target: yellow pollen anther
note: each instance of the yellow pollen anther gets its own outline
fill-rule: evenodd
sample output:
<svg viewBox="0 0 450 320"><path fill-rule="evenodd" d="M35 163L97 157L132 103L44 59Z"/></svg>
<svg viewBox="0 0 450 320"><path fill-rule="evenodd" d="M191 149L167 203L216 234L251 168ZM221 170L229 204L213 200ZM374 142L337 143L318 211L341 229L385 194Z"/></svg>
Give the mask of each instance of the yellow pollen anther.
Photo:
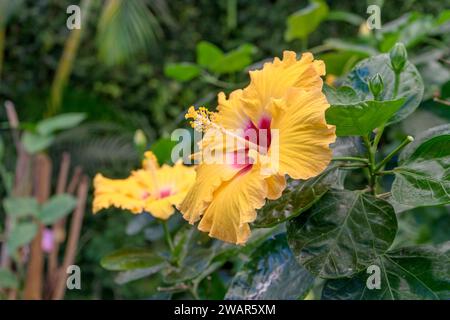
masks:
<svg viewBox="0 0 450 320"><path fill-rule="evenodd" d="M209 111L206 107L201 107L197 110L192 106L191 106L185 116L186 119L193 119L190 123L192 127L193 128L198 131L203 131L203 132L207 130L211 127L214 122L216 118L216 114L217 113Z"/></svg>

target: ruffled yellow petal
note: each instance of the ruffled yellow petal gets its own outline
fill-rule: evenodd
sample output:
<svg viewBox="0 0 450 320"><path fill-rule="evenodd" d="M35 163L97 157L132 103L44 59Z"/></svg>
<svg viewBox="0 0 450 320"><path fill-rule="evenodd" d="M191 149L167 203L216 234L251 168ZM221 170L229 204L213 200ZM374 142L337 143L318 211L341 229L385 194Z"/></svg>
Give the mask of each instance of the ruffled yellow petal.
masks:
<svg viewBox="0 0 450 320"><path fill-rule="evenodd" d="M183 217L192 224L198 221L212 200L214 191L224 182L230 180L241 168L223 164L201 164L197 167L195 184L193 186L188 192L182 203L178 206L179 210L183 213Z"/></svg>
<svg viewBox="0 0 450 320"><path fill-rule="evenodd" d="M115 207L130 211L133 213L141 213L144 203L143 196L145 196L144 189L134 178L120 179L109 179L104 177L100 174L97 174L94 179L94 189L93 212L96 213L101 210L111 207Z"/></svg>
<svg viewBox="0 0 450 320"><path fill-rule="evenodd" d="M267 198L271 200L274 200L279 198L282 194L282 193L286 186L286 180L284 176L285 175L282 175L276 174L265 179L268 187L268 191Z"/></svg>
<svg viewBox="0 0 450 320"><path fill-rule="evenodd" d="M336 140L335 127L327 124L325 120L325 111L329 106L324 94L319 90L305 91L298 89L292 88L287 91L285 98L285 109L278 116L273 118L271 128L279 130L279 173L288 175L295 179L307 179L315 176L322 172L327 166L331 160L333 154L328 146ZM276 146L270 146L275 149Z"/></svg>
<svg viewBox="0 0 450 320"><path fill-rule="evenodd" d="M200 231L208 232L210 236L227 242L239 244L244 244L247 240L250 234L250 230L249 223L254 221L256 217L256 209L260 208L264 205L267 194L267 183L261 175L259 168L253 167L250 171L236 175L233 179L223 183L220 186L214 193L213 198L206 210L200 222L198 227Z"/></svg>
<svg viewBox="0 0 450 320"><path fill-rule="evenodd" d="M325 66L323 61L315 61L311 53L304 53L299 61L297 60L295 52L289 51L284 51L282 60L275 58L272 63L265 63L262 70L250 71L251 82L248 87L244 89L243 96L245 112L248 114L255 124L259 123L259 119L266 113L266 108L273 99L278 99L283 97L288 89L292 87L299 88L304 90L321 89L323 82L320 76L325 75Z"/></svg>
<svg viewBox="0 0 450 320"><path fill-rule="evenodd" d="M150 213L150 214L156 218L163 220L167 220L175 211L175 210L171 202L168 198L164 198L162 199L157 199L152 201L148 201L145 206L145 211Z"/></svg>
<svg viewBox="0 0 450 320"><path fill-rule="evenodd" d="M218 112L216 118L216 122L224 128L227 129L242 129L246 127L250 120L244 111L241 99L244 91L239 89L231 92L228 99L223 92L219 93L218 98L218 106L217 108Z"/></svg>

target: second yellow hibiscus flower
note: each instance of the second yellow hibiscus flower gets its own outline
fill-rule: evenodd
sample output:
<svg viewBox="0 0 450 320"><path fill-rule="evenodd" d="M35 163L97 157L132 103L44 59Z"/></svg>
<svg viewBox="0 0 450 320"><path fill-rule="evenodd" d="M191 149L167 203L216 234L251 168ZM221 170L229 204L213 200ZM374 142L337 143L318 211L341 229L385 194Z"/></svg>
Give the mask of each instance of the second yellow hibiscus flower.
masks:
<svg viewBox="0 0 450 320"><path fill-rule="evenodd" d="M156 158L152 152L146 152L144 161L141 169L132 172L128 178L124 179L109 179L98 173L94 180L94 189L93 213L109 207L115 207L130 211L136 214L147 212L157 218L164 220L168 219L174 212L174 206L179 204L184 198L187 192L192 185L195 179L195 172L193 167L184 166L180 161L173 166L164 165L159 167Z"/></svg>

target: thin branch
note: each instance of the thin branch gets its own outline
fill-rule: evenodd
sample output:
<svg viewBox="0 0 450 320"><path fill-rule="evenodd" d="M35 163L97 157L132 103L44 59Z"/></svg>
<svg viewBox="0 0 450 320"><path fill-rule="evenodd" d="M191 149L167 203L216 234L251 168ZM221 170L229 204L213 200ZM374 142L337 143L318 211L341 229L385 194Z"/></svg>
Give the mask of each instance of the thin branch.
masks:
<svg viewBox="0 0 450 320"><path fill-rule="evenodd" d="M450 101L444 100L437 97L435 97L432 99L436 102L443 104L447 106L450 106Z"/></svg>
<svg viewBox="0 0 450 320"><path fill-rule="evenodd" d="M12 134L18 155L23 148L20 142L20 135L18 130L19 128L19 121L17 113L14 104L10 101L6 101L5 104L6 112L10 128L11 128Z"/></svg>
<svg viewBox="0 0 450 320"><path fill-rule="evenodd" d="M58 269L58 278L52 298L56 300L60 300L64 298L66 287L66 280L67 276L66 271L68 267L74 263L76 255L79 238L83 220L89 185L89 181L87 176L83 176L79 185L77 193L78 202L75 210L73 214L64 258L62 266Z"/></svg>
<svg viewBox="0 0 450 320"><path fill-rule="evenodd" d="M30 247L31 250L26 279L24 293L24 298L30 300L42 300L44 265L44 254L42 248L42 235L44 227L42 224L36 221L39 225L39 229L37 234L33 240ZM47 155L41 154L36 156L35 164L36 168L35 172L34 181L35 196L40 204L44 203L50 197L51 181L51 161Z"/></svg>
<svg viewBox="0 0 450 320"><path fill-rule="evenodd" d="M53 239L53 246L52 250L49 254L48 260L47 283L50 293L54 285L54 275L56 274L58 266L58 255L61 242L64 240L62 236L64 232L65 219L60 219L54 223L52 227ZM66 188L70 167L70 154L66 152L63 153L59 172L56 190L56 194L60 194L64 193Z"/></svg>

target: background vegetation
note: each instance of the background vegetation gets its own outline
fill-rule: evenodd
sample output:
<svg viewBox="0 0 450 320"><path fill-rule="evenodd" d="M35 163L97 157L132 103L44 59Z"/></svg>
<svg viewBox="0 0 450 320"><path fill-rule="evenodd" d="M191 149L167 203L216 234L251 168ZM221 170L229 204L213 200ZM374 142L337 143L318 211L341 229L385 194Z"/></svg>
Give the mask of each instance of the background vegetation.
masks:
<svg viewBox="0 0 450 320"><path fill-rule="evenodd" d="M255 1L241 0L214 1L204 0L105 1L83 0L80 5L90 13L83 18L82 28L78 35L66 28L66 7L74 2L67 0L0 0L0 76L0 103L10 100L14 102L24 130L32 130L37 121L60 113L81 112L86 114L86 120L79 125L59 133L48 147L48 153L56 163L64 150L71 154L73 167L80 164L91 178L98 171L113 177L123 177L139 163L141 149L136 146L136 132L141 129L146 138L145 145L154 148L164 162L167 151L167 137L175 127L185 126L184 113L188 106L206 104L214 109L216 94L221 90L228 92L248 82L248 69L260 66L265 59L280 55L286 48L299 52L307 48L327 62L327 74L334 75L336 83L359 61L380 52L388 52L397 41L405 43L411 61L417 66L425 85L424 98L417 111L398 126L389 127L380 145L383 154L388 154L407 134L414 135L437 125L449 123L450 115L450 35L449 17L440 15L450 7L449 0L417 1L326 1L328 8L318 20L317 26L307 35L289 34L290 20L297 11L310 5L308 1L268 0ZM191 297L189 293L176 289L160 291L160 273L147 276L107 271L100 266L101 259L111 252L126 246L148 246L157 251L163 245L162 230L148 215L135 217L113 209L93 217L88 206L78 247L76 262L82 269L82 290L68 291L66 298L105 299ZM444 206L410 210L399 222L403 243L438 244L449 241L450 209ZM239 253L238 259L231 259L202 281L198 293L200 297L223 298L232 275L253 251L250 247ZM4 147L3 165L7 171L13 171L16 157L4 107L0 111L1 137ZM367 17L366 8L371 2L382 5L381 15L383 27L380 31L372 32L361 27ZM363 184L361 173L355 172L350 180L354 188ZM214 65L202 60L202 54L219 55L218 62ZM173 231L181 227L180 218L174 218L170 225ZM0 197L6 196L6 187L0 187ZM6 213L0 207L0 222ZM57 173L55 168L53 181L55 185Z"/></svg>

